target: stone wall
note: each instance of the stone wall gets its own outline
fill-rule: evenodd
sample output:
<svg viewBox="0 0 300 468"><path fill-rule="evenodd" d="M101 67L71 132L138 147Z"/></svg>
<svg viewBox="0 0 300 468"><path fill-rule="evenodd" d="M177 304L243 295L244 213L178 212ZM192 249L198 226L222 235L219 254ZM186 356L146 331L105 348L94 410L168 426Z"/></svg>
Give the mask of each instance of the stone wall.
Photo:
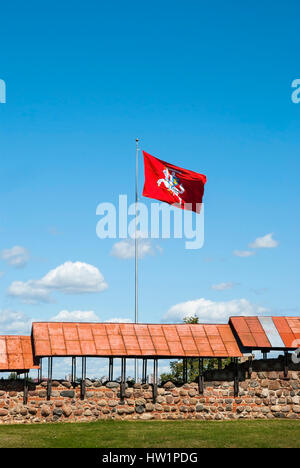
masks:
<svg viewBox="0 0 300 468"><path fill-rule="evenodd" d="M158 389L157 402L153 402L153 390L151 385L136 384L132 387L127 387L124 401L120 401L120 385L116 382L108 382L105 386L98 381L86 380L86 393L84 401L80 399L80 384L74 388L69 382L53 381L51 399L47 401L46 392L47 383L29 384L28 403L23 405L23 384L21 380L14 381L0 380L0 424L21 423L92 421L99 419L132 419L151 420L156 419L175 420L179 419L224 420L244 418L251 419L257 418L268 419L277 418L300 419L300 367L289 363L288 377L284 377L282 369L282 360L253 361L253 371L250 377L248 373L248 363L241 364L239 368L239 396L234 398L233 381L223 379L233 377L232 368L205 373L204 395L199 395L197 382L178 386L168 382Z"/></svg>

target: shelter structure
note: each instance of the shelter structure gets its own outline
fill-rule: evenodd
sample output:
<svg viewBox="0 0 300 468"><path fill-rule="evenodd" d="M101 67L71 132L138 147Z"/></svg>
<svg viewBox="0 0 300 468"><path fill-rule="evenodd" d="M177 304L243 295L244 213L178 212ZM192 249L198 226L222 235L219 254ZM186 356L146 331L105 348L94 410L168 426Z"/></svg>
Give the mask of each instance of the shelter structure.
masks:
<svg viewBox="0 0 300 468"><path fill-rule="evenodd" d="M262 352L265 358L270 351L283 351L285 358L284 373L286 376L288 371L287 364L288 352L300 347L300 317L254 316L248 317L231 317L229 323L232 329L240 349L244 353L258 350Z"/></svg>
<svg viewBox="0 0 300 468"><path fill-rule="evenodd" d="M126 381L126 364L128 359L143 359L142 382L146 382L148 361L153 360L154 375L153 380L153 400L157 395L158 373L158 359L183 359L183 381L187 382L188 359L198 360L199 370L198 376L199 393L203 393L204 385L204 359L218 358L218 369L222 368L222 359L230 357L234 364L234 394L238 395L239 385L238 360L246 354L249 358L249 370L251 374L253 352L259 350L266 356L271 351L282 351L284 355L284 374L288 373L288 352L300 348L300 317L253 317L231 317L228 324L139 324L117 323L81 323L59 322L33 322L31 336L0 336L0 372L10 371L25 375L24 384L24 402L27 401L28 384L27 383L29 369L39 369L39 379L42 380L42 358L48 359L47 399L51 399L53 359L57 357L70 357L72 361L72 383L76 384L76 359L81 358L81 368L80 390L81 398L85 399L86 369L86 360L90 357L108 358L109 380L113 380L115 358L121 359L120 397L124 400Z"/></svg>
<svg viewBox="0 0 300 468"><path fill-rule="evenodd" d="M156 400L158 376L158 359L172 358L183 359L184 379L187 379L187 358L195 358L199 360L199 392L203 393L203 359L214 357L221 359L231 357L236 361L242 355L229 325L225 324L220 325L186 324L171 325L163 324L126 324L104 323L63 323L41 322L32 324L32 335L35 355L40 358L48 357L48 398L51 394L52 368L53 357L72 357L72 376L76 375L76 357L82 357L82 364L81 395L84 399L85 391L86 357L107 357L109 361L109 378L113 380L113 358L121 358L121 399L124 398L126 378L126 359L131 358L143 358L143 372L142 381L146 381L148 359L153 359L154 365L153 399Z"/></svg>
<svg viewBox="0 0 300 468"><path fill-rule="evenodd" d="M2 335L0 338L0 372L15 372L18 374L24 374L24 402L26 405L28 394L28 373L30 369L39 369L39 358L33 355L33 350L30 336L6 335Z"/></svg>

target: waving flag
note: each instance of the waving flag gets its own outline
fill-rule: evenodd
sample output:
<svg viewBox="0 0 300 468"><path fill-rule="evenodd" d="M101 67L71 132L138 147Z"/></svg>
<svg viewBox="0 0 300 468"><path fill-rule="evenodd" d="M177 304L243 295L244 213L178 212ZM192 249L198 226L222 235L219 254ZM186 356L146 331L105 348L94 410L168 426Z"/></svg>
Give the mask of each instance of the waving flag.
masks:
<svg viewBox="0 0 300 468"><path fill-rule="evenodd" d="M204 186L207 180L206 176L195 172L178 167L154 157L144 151L143 152L144 159L145 181L143 192L143 196L159 200L177 206L178 208L191 210L199 213L204 192Z"/></svg>

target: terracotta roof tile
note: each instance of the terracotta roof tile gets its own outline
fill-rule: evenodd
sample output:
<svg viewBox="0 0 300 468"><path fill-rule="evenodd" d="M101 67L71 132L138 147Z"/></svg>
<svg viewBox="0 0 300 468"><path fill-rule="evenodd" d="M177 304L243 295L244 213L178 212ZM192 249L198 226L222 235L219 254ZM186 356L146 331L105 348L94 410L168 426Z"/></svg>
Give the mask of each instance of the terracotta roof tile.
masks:
<svg viewBox="0 0 300 468"><path fill-rule="evenodd" d="M182 346L185 351L185 353L193 353L193 355L197 355L198 353L198 349L196 344L193 338L191 340L191 337L187 336L182 336L181 339Z"/></svg>
<svg viewBox="0 0 300 468"><path fill-rule="evenodd" d="M180 341L170 341L169 344L170 354L176 356L184 356L185 354L183 347Z"/></svg>
<svg viewBox="0 0 300 468"><path fill-rule="evenodd" d="M134 325L135 333L140 336L144 335L149 336L149 334L148 325L142 324L136 324Z"/></svg>
<svg viewBox="0 0 300 468"><path fill-rule="evenodd" d="M96 353L96 349L95 344L93 340L81 340L80 342L81 350L83 355L95 355Z"/></svg>
<svg viewBox="0 0 300 468"><path fill-rule="evenodd" d="M8 355L13 354L18 354L22 355L22 347L20 337L16 336L10 336L10 337L6 339L6 343L7 353Z"/></svg>
<svg viewBox="0 0 300 468"><path fill-rule="evenodd" d="M4 336L0 336L0 369L8 369L8 357L6 343L6 337Z"/></svg>
<svg viewBox="0 0 300 468"><path fill-rule="evenodd" d="M102 350L102 349L109 354L110 352L111 354L111 349L109 341L107 336L100 336L96 335L95 337L94 335L94 339L96 350Z"/></svg>
<svg viewBox="0 0 300 468"><path fill-rule="evenodd" d="M150 324L152 325L148 325L149 332L151 335L152 336L164 336L163 327L160 325L154 325Z"/></svg>
<svg viewBox="0 0 300 468"><path fill-rule="evenodd" d="M61 323L51 322L49 324L48 322L48 327L49 335L52 336L56 336L63 335L63 328Z"/></svg>
<svg viewBox="0 0 300 468"><path fill-rule="evenodd" d="M235 331L241 342L244 347L248 347L254 349L274 349L295 348L300 347L300 341L298 344L295 340L300 340L300 317L268 317L231 317L229 322L231 326Z"/></svg>
<svg viewBox="0 0 300 468"><path fill-rule="evenodd" d="M76 325L78 326L77 327L79 339L80 341L85 340L93 340L93 337L92 328L90 324L84 324L80 323Z"/></svg>
<svg viewBox="0 0 300 468"><path fill-rule="evenodd" d="M123 324L121 330L122 334L127 336L132 335L136 336L135 329L133 324ZM105 328L105 325L104 326Z"/></svg>
<svg viewBox="0 0 300 468"><path fill-rule="evenodd" d="M177 330L176 325L165 325L163 326L164 336L167 337L169 343L172 342L176 342L180 341L179 335Z"/></svg>
<svg viewBox="0 0 300 468"><path fill-rule="evenodd" d="M46 341L47 340L40 340L38 334L38 338L34 340L35 355L36 354L37 356L37 351L35 350L38 350L38 355L41 356L50 356L52 355L52 351L50 343L50 340Z"/></svg>
<svg viewBox="0 0 300 468"><path fill-rule="evenodd" d="M156 349L156 353L163 355L166 353L167 356L169 353L169 348L166 340L164 336L152 336L152 340L155 348Z"/></svg>
<svg viewBox="0 0 300 468"><path fill-rule="evenodd" d="M214 325L182 324L178 325L144 324L85 323L56 323L54 327L46 323L33 323L33 337L36 356L73 356L119 356L136 357L140 356L179 357L189 356L194 357L211 357L215 356L228 357L239 357L241 354L229 325Z"/></svg>
<svg viewBox="0 0 300 468"><path fill-rule="evenodd" d="M138 334L137 338L139 345L139 346L141 350L146 349L152 350L152 354L155 354L155 350L153 342L150 336L143 336L145 335L139 336Z"/></svg>
<svg viewBox="0 0 300 468"><path fill-rule="evenodd" d="M66 342L66 355L73 356L81 356L83 353L80 344L81 343L77 340L69 340L67 341Z"/></svg>
<svg viewBox="0 0 300 468"><path fill-rule="evenodd" d="M64 337L66 341L73 340L73 341L77 340L78 342L79 337L77 328L76 324L72 323L66 323L65 325L64 323L63 331Z"/></svg>
<svg viewBox="0 0 300 468"><path fill-rule="evenodd" d="M31 336L4 335L6 336L0 336L0 371L24 371L35 368L39 367L38 359L34 359L32 351L31 340Z"/></svg>
<svg viewBox="0 0 300 468"><path fill-rule="evenodd" d="M176 326L177 332L180 337L192 337L192 333L191 328L193 328L189 325L185 324L186 325L178 325Z"/></svg>

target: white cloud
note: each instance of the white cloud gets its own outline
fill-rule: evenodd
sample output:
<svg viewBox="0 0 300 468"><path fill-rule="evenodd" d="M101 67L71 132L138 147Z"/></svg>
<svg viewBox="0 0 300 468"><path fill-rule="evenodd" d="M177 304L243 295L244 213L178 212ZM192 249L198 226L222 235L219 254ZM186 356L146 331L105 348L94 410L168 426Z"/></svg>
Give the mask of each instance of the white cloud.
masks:
<svg viewBox="0 0 300 468"><path fill-rule="evenodd" d="M211 288L214 290L218 291L222 291L231 289L236 286L236 283L232 282L223 282L221 283L212 285Z"/></svg>
<svg viewBox="0 0 300 468"><path fill-rule="evenodd" d="M54 269L50 270L41 280L30 280L26 282L14 281L8 289L8 295L19 298L24 302L28 303L45 302L52 302L51 291L58 291L65 294L72 294L95 293L105 290L108 286L101 272L95 266L81 262L74 262L68 261Z"/></svg>
<svg viewBox="0 0 300 468"><path fill-rule="evenodd" d="M111 255L121 259L129 259L135 257L135 245L134 240L124 240L114 244L111 253ZM149 240L140 239L138 243L138 257L141 258L145 257L147 255L154 255L154 250Z"/></svg>
<svg viewBox="0 0 300 468"><path fill-rule="evenodd" d="M116 323L132 323L133 321L132 319L126 318L112 318L110 319L105 321L105 322Z"/></svg>
<svg viewBox="0 0 300 468"><path fill-rule="evenodd" d="M96 266L81 262L73 262L69 261L50 271L40 280L43 286L50 289L58 290L66 294L76 294L102 291L108 287L107 283L105 283L103 275Z"/></svg>
<svg viewBox="0 0 300 468"><path fill-rule="evenodd" d="M192 300L174 305L168 311L163 318L163 322L182 322L183 318L195 316L199 317L200 322L227 322L229 316L241 315L244 316L261 315L269 311L268 309L254 304L245 299L237 299L229 301L215 302L201 297L200 299Z"/></svg>
<svg viewBox="0 0 300 468"><path fill-rule="evenodd" d="M279 242L274 239L273 238L274 233L269 233L262 237L257 238L254 242L249 244L249 247L253 249L268 248L276 248L279 244Z"/></svg>
<svg viewBox="0 0 300 468"><path fill-rule="evenodd" d="M246 257L244 258L249 257L255 255L255 252L247 250L236 250L232 253L236 256L241 257Z"/></svg>
<svg viewBox="0 0 300 468"><path fill-rule="evenodd" d="M94 311L79 311L81 310L74 311L62 310L55 316L50 319L50 321L67 322L101 322L100 318L96 315Z"/></svg>
<svg viewBox="0 0 300 468"><path fill-rule="evenodd" d="M7 291L8 295L14 297L18 298L24 303L33 304L39 302L53 302L53 301L50 295L50 291L46 288L38 281L31 280L26 282L18 281L14 281L9 287Z"/></svg>
<svg viewBox="0 0 300 468"><path fill-rule="evenodd" d="M55 316L50 319L50 321L67 322L102 322L101 318L92 310L88 311L75 310L75 311L62 310ZM105 322L118 323L130 323L133 321L128 318L121 318L115 317L117 318L110 318L109 320L105 320Z"/></svg>
<svg viewBox="0 0 300 468"><path fill-rule="evenodd" d="M5 261L10 265L15 267L18 268L24 267L28 262L30 257L28 249L25 248L21 246L15 246L10 249L6 249L2 250L1 254L1 258Z"/></svg>
<svg viewBox="0 0 300 468"><path fill-rule="evenodd" d="M31 328L32 320L28 317L22 312L13 311L8 309L3 309L5 310L0 310L0 334L29 334Z"/></svg>

